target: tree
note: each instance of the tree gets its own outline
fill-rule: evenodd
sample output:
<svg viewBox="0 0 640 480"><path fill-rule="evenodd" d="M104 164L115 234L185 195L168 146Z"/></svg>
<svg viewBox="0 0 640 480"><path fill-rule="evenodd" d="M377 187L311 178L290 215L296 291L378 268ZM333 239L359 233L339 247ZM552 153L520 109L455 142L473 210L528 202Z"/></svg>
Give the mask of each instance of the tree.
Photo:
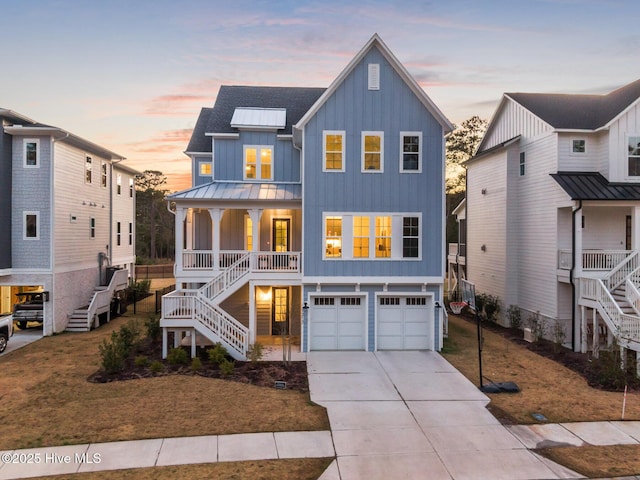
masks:
<svg viewBox="0 0 640 480"><path fill-rule="evenodd" d="M163 187L167 181L166 177L160 171L146 170L136 178L136 254L139 259L155 260L159 258L172 258L174 253L174 229L175 223L173 215L168 212L165 197L169 190Z"/></svg>
<svg viewBox="0 0 640 480"><path fill-rule="evenodd" d="M465 191L465 183L466 171L462 164L472 157L486 130L487 126L487 121L482 119L478 116L474 116L464 121L447 137L446 144L446 189L447 193L456 193Z"/></svg>

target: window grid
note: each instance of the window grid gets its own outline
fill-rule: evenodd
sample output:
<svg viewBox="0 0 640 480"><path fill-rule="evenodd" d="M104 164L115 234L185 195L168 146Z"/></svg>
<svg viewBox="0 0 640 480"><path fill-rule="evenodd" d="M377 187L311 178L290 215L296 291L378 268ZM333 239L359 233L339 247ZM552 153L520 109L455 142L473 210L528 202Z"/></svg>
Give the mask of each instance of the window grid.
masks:
<svg viewBox="0 0 640 480"><path fill-rule="evenodd" d="M391 257L391 216L377 216L375 220L376 224L375 229L376 258L387 258Z"/></svg>
<svg viewBox="0 0 640 480"><path fill-rule="evenodd" d="M401 155L402 155L401 162L401 171L406 172L420 172L421 168L420 162L421 158L421 134L417 132L415 133L407 133L401 134L401 146L402 150Z"/></svg>
<svg viewBox="0 0 640 480"><path fill-rule="evenodd" d="M328 171L344 171L344 166L343 160L344 154L344 132L325 132L324 137L324 169Z"/></svg>
<svg viewBox="0 0 640 480"><path fill-rule="evenodd" d="M254 180L272 180L272 166L273 148L268 146L245 146L244 151L244 156L245 172L244 170L245 179Z"/></svg>
<svg viewBox="0 0 640 480"><path fill-rule="evenodd" d="M640 136L630 136L628 143L628 176L640 176Z"/></svg>
<svg viewBox="0 0 640 480"><path fill-rule="evenodd" d="M379 300L379 304L382 306L389 306L400 305L400 298L398 297L380 297Z"/></svg>
<svg viewBox="0 0 640 480"><path fill-rule="evenodd" d="M101 187L107 187L107 170L108 172L107 164L106 162L101 162Z"/></svg>
<svg viewBox="0 0 640 480"><path fill-rule="evenodd" d="M315 297L314 300L314 305L320 305L318 306L329 305L334 305L336 300L332 297Z"/></svg>
<svg viewBox="0 0 640 480"><path fill-rule="evenodd" d="M369 250L370 224L370 218L363 216L355 216L353 219L353 254L354 258L369 258L370 253Z"/></svg>
<svg viewBox="0 0 640 480"><path fill-rule="evenodd" d="M406 300L406 305L411 306L422 306L426 305L426 298L424 297L407 297Z"/></svg>
<svg viewBox="0 0 640 480"><path fill-rule="evenodd" d="M325 232L326 244L325 251L326 257L337 258L342 258L342 217L326 217L326 228Z"/></svg>
<svg viewBox="0 0 640 480"><path fill-rule="evenodd" d="M85 161L85 182L89 184L93 183L92 182L92 157L88 156L86 156Z"/></svg>
<svg viewBox="0 0 640 480"><path fill-rule="evenodd" d="M419 217L403 217L403 257L408 258L415 258L419 257Z"/></svg>
<svg viewBox="0 0 640 480"><path fill-rule="evenodd" d="M383 170L383 134L380 132L362 132L362 172L379 172Z"/></svg>
<svg viewBox="0 0 640 480"><path fill-rule="evenodd" d="M359 297L341 297L340 301L341 305L346 306L360 306L361 304L361 298Z"/></svg>

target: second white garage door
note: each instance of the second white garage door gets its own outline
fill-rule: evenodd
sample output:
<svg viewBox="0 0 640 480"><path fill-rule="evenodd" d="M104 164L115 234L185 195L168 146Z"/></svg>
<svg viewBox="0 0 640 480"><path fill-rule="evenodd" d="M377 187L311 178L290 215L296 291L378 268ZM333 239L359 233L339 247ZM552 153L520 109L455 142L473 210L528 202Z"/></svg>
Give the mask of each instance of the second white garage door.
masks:
<svg viewBox="0 0 640 480"><path fill-rule="evenodd" d="M433 350L433 309L431 297L419 296L378 296L377 301L377 320L378 324L377 335L377 349L382 350Z"/></svg>
<svg viewBox="0 0 640 480"><path fill-rule="evenodd" d="M349 296L335 297L324 296L311 298L310 319L310 350L365 350L365 330L366 318L365 301L363 297Z"/></svg>

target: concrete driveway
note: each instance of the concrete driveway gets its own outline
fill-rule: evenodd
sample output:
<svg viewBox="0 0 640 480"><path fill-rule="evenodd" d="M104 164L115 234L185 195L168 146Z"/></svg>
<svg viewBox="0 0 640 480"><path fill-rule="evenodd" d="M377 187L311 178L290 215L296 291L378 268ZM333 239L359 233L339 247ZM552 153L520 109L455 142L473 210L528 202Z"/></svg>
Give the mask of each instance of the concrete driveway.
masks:
<svg viewBox="0 0 640 480"><path fill-rule="evenodd" d="M42 327L38 327L40 328L36 328L21 330L14 328L14 332L12 337L8 341L7 347L4 352L0 354L0 358L5 355L26 345L38 340L42 338L43 334Z"/></svg>
<svg viewBox="0 0 640 480"><path fill-rule="evenodd" d="M413 479L498 480L580 478L577 474L534 454L492 416L486 408L489 399L436 352L410 351L406 352L314 352L307 354L311 399L327 408L337 457L337 461L326 471L321 480L366 480Z"/></svg>

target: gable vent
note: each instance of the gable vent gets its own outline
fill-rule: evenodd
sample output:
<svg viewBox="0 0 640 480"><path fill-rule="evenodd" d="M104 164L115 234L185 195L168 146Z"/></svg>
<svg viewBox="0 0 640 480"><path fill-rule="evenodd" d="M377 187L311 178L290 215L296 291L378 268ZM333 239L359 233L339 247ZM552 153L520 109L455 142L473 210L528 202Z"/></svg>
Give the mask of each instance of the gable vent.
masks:
<svg viewBox="0 0 640 480"><path fill-rule="evenodd" d="M368 64L368 90L380 90L380 64Z"/></svg>

